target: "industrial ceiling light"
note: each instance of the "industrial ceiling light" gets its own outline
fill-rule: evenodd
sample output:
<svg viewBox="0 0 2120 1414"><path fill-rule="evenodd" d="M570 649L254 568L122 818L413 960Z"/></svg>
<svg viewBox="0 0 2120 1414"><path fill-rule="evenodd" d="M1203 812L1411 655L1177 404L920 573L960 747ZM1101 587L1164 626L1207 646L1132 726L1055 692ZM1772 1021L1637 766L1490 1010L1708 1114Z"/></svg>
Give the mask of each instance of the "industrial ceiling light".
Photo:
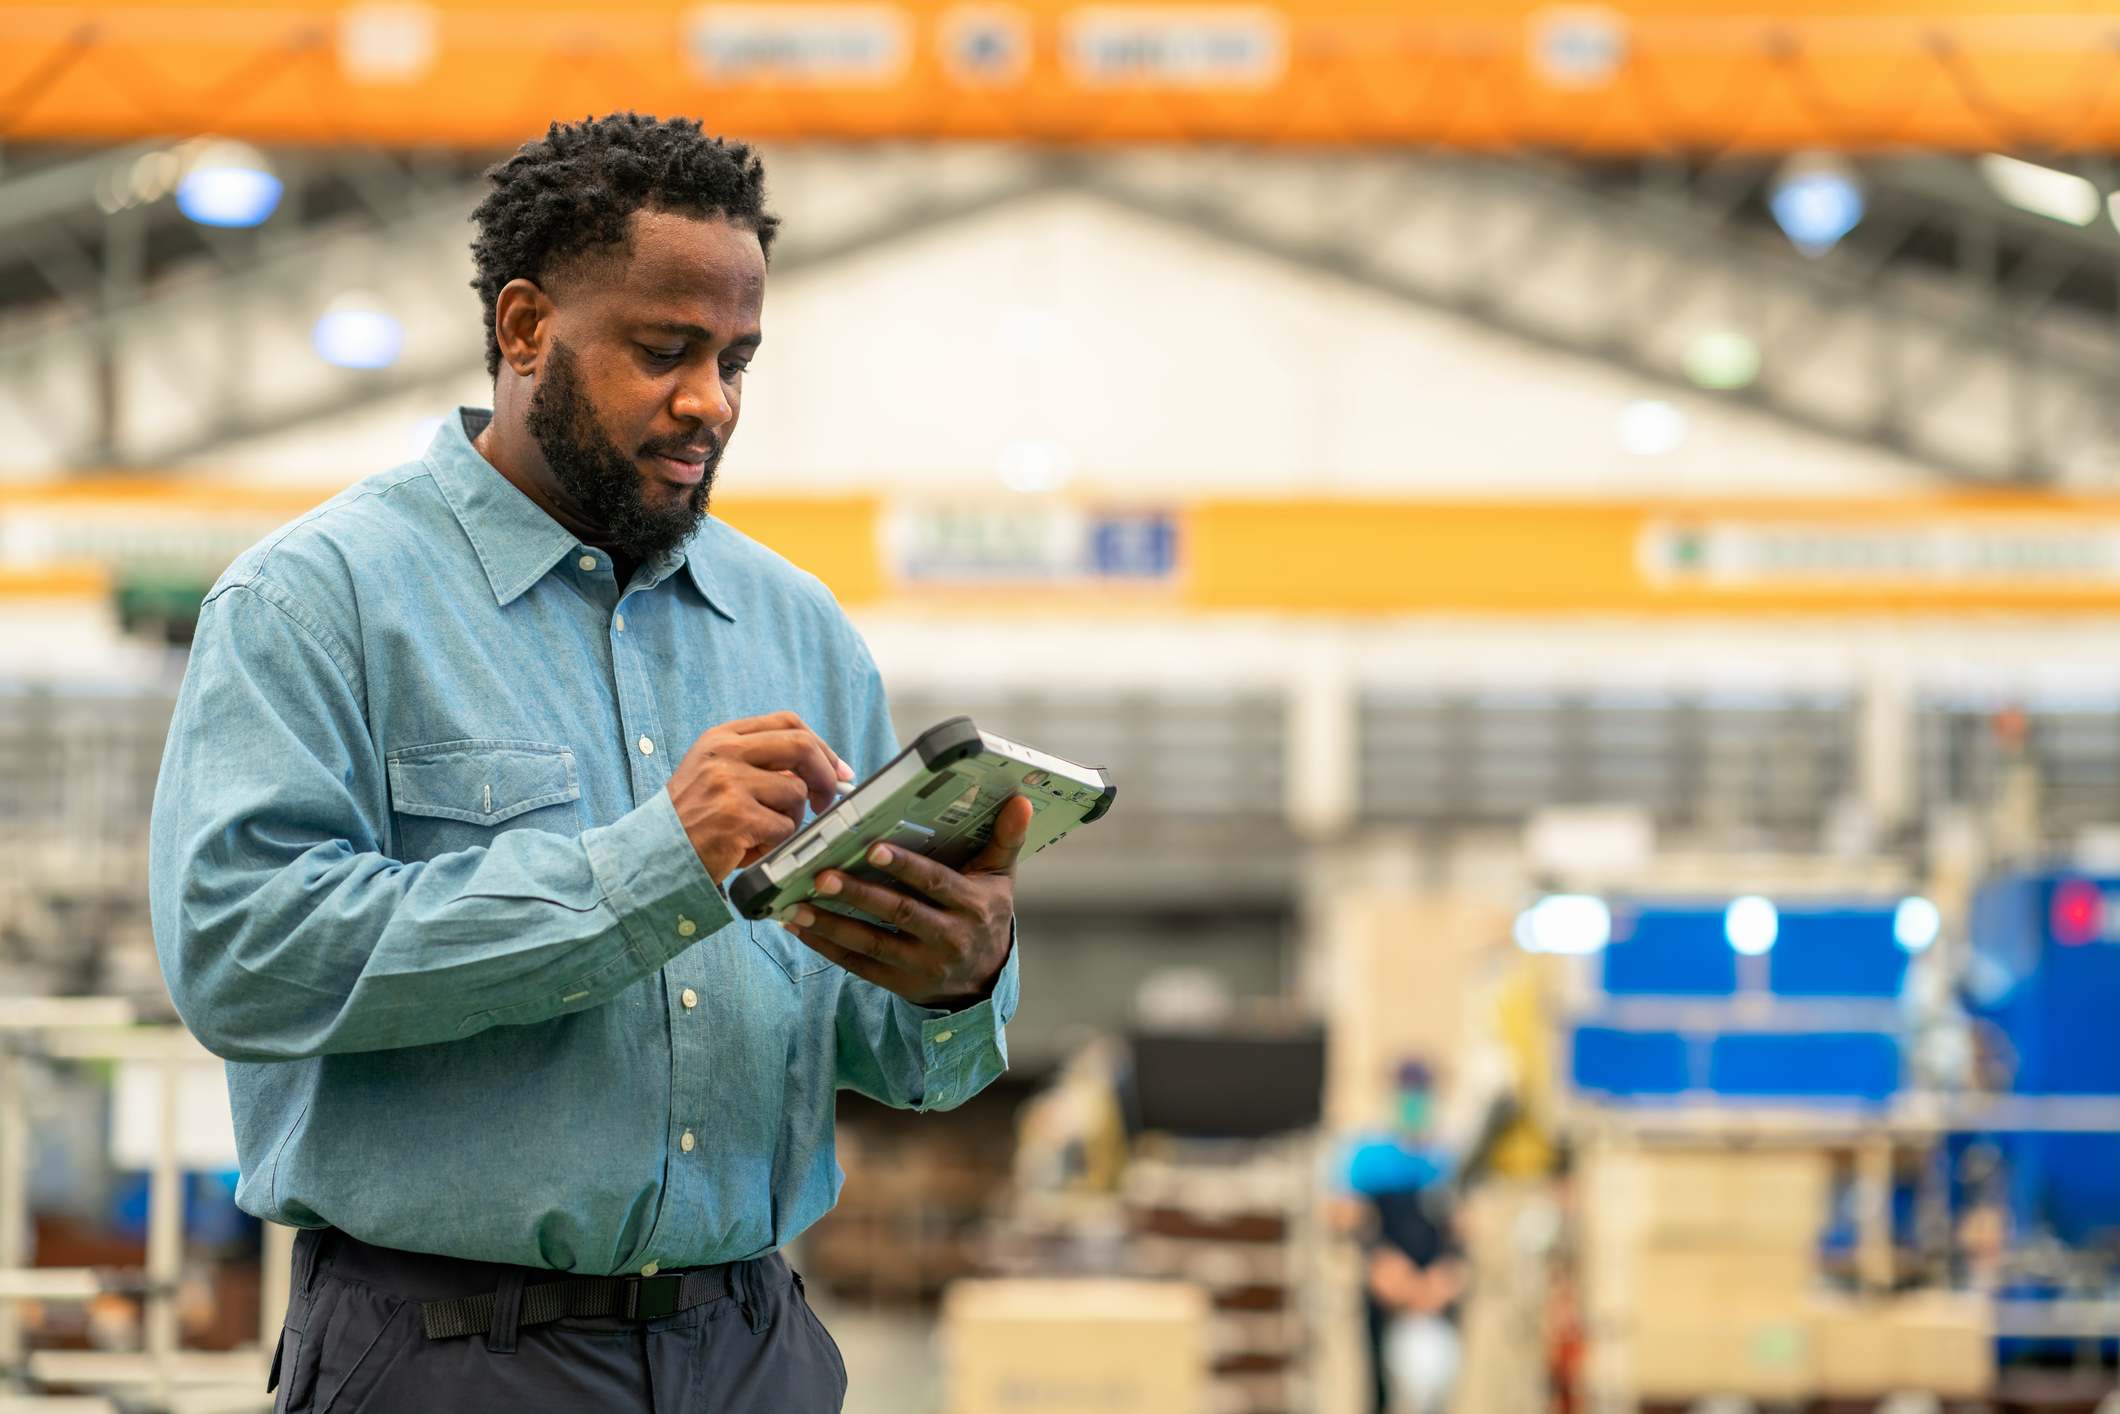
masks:
<svg viewBox="0 0 2120 1414"><path fill-rule="evenodd" d="M1013 490L1026 494L1043 494L1058 491L1070 481L1074 468L1074 456L1064 444L1048 439L1018 439L1004 447L999 456L997 469L1001 480Z"/></svg>
<svg viewBox="0 0 2120 1414"><path fill-rule="evenodd" d="M1819 256L1834 248L1862 219L1867 205L1856 172L1847 162L1831 154L1796 154L1781 167L1769 198L1769 209L1782 230L1799 250L1809 256Z"/></svg>
<svg viewBox="0 0 2120 1414"><path fill-rule="evenodd" d="M1893 928L1895 940L1901 948L1910 953L1920 953L1930 947L1940 935L1941 925L1940 909L1931 901L1920 896L1910 896L1900 902L1894 911Z"/></svg>
<svg viewBox="0 0 2120 1414"><path fill-rule="evenodd" d="M377 297L363 292L349 292L334 299L314 326L312 340L316 352L329 363L349 369L373 370L388 367L398 359L404 343L404 328Z"/></svg>
<svg viewBox="0 0 2120 1414"><path fill-rule="evenodd" d="M1730 391L1747 387L1757 380L1763 358L1758 343L1745 333L1730 329L1704 331L1689 342L1682 356L1682 366L1690 381L1702 388L1719 391Z"/></svg>
<svg viewBox="0 0 2120 1414"><path fill-rule="evenodd" d="M1659 456L1676 449L1686 438L1688 425L1685 414L1671 403L1660 400L1645 399L1630 402L1621 410L1618 427L1619 441L1628 452L1644 456Z"/></svg>
<svg viewBox="0 0 2120 1414"><path fill-rule="evenodd" d="M1777 940L1779 927L1778 910L1770 900L1757 896L1747 896L1732 900L1725 913L1725 933L1727 941L1736 952L1748 956L1760 956L1771 950Z"/></svg>
<svg viewBox="0 0 2120 1414"><path fill-rule="evenodd" d="M1588 955L1600 951L1609 943L1612 929L1610 909L1603 899L1584 895L1550 895L1520 913L1513 930L1516 942L1523 951L1572 956Z"/></svg>
<svg viewBox="0 0 2120 1414"><path fill-rule="evenodd" d="M2097 187L2085 178L2067 172L1999 154L1984 154L1979 160L1980 170L1992 189L2004 200L2021 209L2078 226L2087 226L2097 218L2101 202Z"/></svg>
<svg viewBox="0 0 2120 1414"><path fill-rule="evenodd" d="M199 144L188 156L181 179L175 184L178 209L197 224L222 228L247 228L261 225L276 209L285 188L260 151L246 144L232 141L215 141Z"/></svg>

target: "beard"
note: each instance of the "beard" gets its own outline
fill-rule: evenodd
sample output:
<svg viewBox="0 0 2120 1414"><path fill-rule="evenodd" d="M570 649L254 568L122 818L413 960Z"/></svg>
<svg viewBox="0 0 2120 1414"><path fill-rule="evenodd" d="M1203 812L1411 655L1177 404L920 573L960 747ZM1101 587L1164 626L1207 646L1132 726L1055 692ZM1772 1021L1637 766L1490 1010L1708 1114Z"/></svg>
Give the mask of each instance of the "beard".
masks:
<svg viewBox="0 0 2120 1414"><path fill-rule="evenodd" d="M558 486L593 526L601 527L615 549L634 561L647 561L678 546L691 536L706 513L720 454L718 441L710 453L700 481L684 497L660 506L647 501L644 475L637 461L608 439L598 422L571 348L555 339L526 413L526 427L542 452Z"/></svg>

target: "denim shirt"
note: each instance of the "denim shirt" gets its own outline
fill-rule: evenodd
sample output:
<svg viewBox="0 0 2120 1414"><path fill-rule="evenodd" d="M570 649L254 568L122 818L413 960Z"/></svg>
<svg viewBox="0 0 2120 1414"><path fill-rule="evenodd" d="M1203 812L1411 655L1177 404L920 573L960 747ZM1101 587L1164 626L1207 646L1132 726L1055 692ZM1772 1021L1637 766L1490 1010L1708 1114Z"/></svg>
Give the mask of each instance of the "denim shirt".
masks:
<svg viewBox="0 0 2120 1414"><path fill-rule="evenodd" d="M864 644L820 582L711 517L681 549L641 565L622 592L608 554L584 546L498 473L471 444L492 414L461 408L418 461L361 482L241 555L207 596L156 786L149 890L158 956L179 1015L227 1065L246 1212L294 1226L331 1225L377 1245L598 1275L737 1260L787 1244L835 1203L834 1092L848 1087L894 1107L958 1106L1006 1068L1004 1029L1018 998L1014 947L989 999L951 1015L910 1004L836 967L778 927L736 916L682 831L665 783L699 733L729 720L792 708L865 778L896 751L880 679Z"/></svg>

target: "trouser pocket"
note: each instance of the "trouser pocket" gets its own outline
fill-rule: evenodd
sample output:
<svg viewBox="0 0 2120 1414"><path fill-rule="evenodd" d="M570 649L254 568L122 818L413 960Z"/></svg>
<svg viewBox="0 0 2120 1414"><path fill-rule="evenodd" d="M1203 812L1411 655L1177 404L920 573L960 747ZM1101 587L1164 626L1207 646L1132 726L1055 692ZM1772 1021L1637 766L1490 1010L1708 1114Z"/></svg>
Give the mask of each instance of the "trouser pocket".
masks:
<svg viewBox="0 0 2120 1414"><path fill-rule="evenodd" d="M840 1396L842 1403L848 1390L849 1380L842 1353L834 1338L808 1302L805 1282L800 1273L791 1270L791 1275L798 1305L806 1322L829 1356L832 1367L836 1370Z"/></svg>

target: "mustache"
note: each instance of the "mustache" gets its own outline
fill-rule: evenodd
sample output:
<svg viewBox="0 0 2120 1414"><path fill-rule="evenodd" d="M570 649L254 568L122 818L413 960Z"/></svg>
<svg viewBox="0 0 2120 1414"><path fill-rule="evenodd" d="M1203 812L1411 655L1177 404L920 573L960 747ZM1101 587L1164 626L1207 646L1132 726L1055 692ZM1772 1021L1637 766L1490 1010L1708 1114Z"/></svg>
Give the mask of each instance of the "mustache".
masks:
<svg viewBox="0 0 2120 1414"><path fill-rule="evenodd" d="M693 442L689 440L665 446L652 446L645 449L645 454L668 456L678 458L691 449ZM703 436L706 447L705 464L710 467L719 463L723 449L722 439L710 433Z"/></svg>

